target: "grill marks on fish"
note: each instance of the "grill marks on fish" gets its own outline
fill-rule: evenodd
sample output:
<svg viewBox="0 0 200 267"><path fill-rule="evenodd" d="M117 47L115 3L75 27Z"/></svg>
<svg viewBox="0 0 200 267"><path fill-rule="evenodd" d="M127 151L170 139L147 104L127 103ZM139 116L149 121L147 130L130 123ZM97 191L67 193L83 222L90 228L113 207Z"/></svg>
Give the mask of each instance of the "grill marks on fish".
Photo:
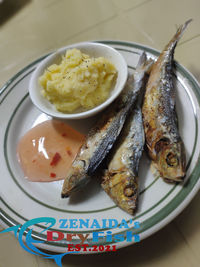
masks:
<svg viewBox="0 0 200 267"><path fill-rule="evenodd" d="M141 88L138 83L134 81L132 76L129 76L126 86L123 92L119 97L104 113L94 128L92 128L87 137L85 142L72 165L66 178L63 185L61 196L64 197L68 197L72 192L76 191L83 186L89 182L90 178L94 173L102 161L108 153L112 147L115 141L119 135L129 112L136 100Z"/></svg>
<svg viewBox="0 0 200 267"><path fill-rule="evenodd" d="M148 82L144 99L144 103L142 109L147 148L148 147L149 154L153 161L161 176L169 181L182 181L186 171L185 168L185 153L184 146L178 131L177 122L177 117L175 109L175 89L173 83L173 57L175 48L184 31L191 20L189 20L184 25L180 26L173 38L172 38L158 58L152 69Z"/></svg>

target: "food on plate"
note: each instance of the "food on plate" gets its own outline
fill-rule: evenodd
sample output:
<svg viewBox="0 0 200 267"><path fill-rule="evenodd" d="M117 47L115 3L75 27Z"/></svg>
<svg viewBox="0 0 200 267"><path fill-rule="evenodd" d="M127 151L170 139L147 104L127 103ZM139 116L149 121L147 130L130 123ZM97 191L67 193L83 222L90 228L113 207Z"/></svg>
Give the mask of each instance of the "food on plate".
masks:
<svg viewBox="0 0 200 267"><path fill-rule="evenodd" d="M144 123L146 142L149 154L161 176L168 181L175 181L179 182L182 181L186 173L186 161L184 145L179 134L177 124L177 117L175 109L175 90L173 82L173 56L176 45L191 20L189 20L184 25L180 26L173 38L172 38L158 58L151 71L147 86L142 110Z"/></svg>
<svg viewBox="0 0 200 267"><path fill-rule="evenodd" d="M19 142L17 150L18 158L24 172L25 176L29 181L38 182L46 182L59 180L64 178L73 161L76 156L80 147L84 141L85 137L80 133L76 131L68 125L62 122L54 120L51 120L41 123L30 130L23 136Z"/></svg>
<svg viewBox="0 0 200 267"><path fill-rule="evenodd" d="M64 179L61 195L62 198L68 197L74 192L86 185L95 174L102 176L101 183L104 190L120 208L132 215L136 212L138 197L138 172L139 164L145 142L150 156L161 177L168 182L181 182L186 174L186 160L184 144L178 131L175 107L175 88L173 84L173 57L175 48L191 19L184 24L180 26L176 33L155 62L151 59L147 59L145 52L141 55L133 76L130 73L126 85L119 97L104 111L86 137L76 131L69 126L59 121L48 121L37 126L28 132L21 140L18 147L18 155L25 174L30 181L48 181ZM93 93L87 85L91 82L90 78L95 76L96 81L101 81L108 75L100 68L110 64L102 63L103 58L93 59L76 49L68 50L60 65L52 65L45 72L40 81L44 88L43 94L53 103L65 108L62 112L72 112L79 108L90 108L97 103L94 99L99 97L100 83L97 87ZM107 67L110 71L106 82L110 87L117 74L113 66ZM83 106L83 99L93 103L90 107ZM78 90L82 87L75 85L83 83L83 92ZM104 166L100 169L101 164L104 160ZM106 90L109 95L108 86Z"/></svg>
<svg viewBox="0 0 200 267"><path fill-rule="evenodd" d="M60 64L53 64L46 69L43 75L39 78L39 82L43 89L42 92L43 96L51 102L55 106L57 110L64 113L68 113L92 109L105 101L109 97L112 86L116 80L117 74L115 66L107 59L103 57L93 58L83 53L76 48L67 50L65 56L64 55Z"/></svg>
<svg viewBox="0 0 200 267"><path fill-rule="evenodd" d="M137 102L136 106L131 112L128 117L126 121L119 137L114 145L109 157L110 158L107 169L105 171L102 181L102 187L106 192L114 201L118 206L133 216L137 206L138 194L138 170L140 158L141 158L145 140L144 135L143 122L142 118L141 105L141 97L143 94L147 79L145 79L151 68L153 61L151 60L147 60L145 52L143 53L139 61L138 65L134 74L135 87L139 85L142 89L140 97Z"/></svg>
<svg viewBox="0 0 200 267"><path fill-rule="evenodd" d="M88 183L88 182L102 161L111 149L113 145L120 133L126 119L130 111L133 107L138 96L142 88L143 84L142 80L146 78L145 71L139 71L136 79L134 81L133 76L130 75L126 84L125 88L122 93L118 98L104 113L100 118L96 125L92 128L88 135L84 144L81 148L66 177L63 186L61 195L64 197L68 197L72 192L76 191L81 187Z"/></svg>

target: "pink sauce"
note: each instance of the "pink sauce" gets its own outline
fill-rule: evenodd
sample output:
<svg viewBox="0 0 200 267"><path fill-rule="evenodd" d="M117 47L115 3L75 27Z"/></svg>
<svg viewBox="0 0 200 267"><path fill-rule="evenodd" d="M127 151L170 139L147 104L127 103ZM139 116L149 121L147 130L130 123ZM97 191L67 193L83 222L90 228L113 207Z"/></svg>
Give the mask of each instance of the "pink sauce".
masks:
<svg viewBox="0 0 200 267"><path fill-rule="evenodd" d="M85 139L85 136L75 130L68 125L62 122L54 120L44 121L46 122L41 123L30 130L23 136L19 142L17 150L18 158L26 178L30 181L35 182L47 182L59 180L64 179L69 169L79 150Z"/></svg>

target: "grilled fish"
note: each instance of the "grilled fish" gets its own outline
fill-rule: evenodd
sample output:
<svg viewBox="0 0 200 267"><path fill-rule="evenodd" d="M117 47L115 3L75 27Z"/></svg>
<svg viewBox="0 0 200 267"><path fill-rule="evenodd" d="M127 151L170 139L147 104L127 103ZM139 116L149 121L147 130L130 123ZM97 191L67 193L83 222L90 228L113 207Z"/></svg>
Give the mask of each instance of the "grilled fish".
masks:
<svg viewBox="0 0 200 267"><path fill-rule="evenodd" d="M141 81L144 77L144 72L140 71L138 74L138 80L134 80L130 74L127 83L123 92L119 97L104 113L98 122L96 126L92 128L87 137L85 142L81 148L78 154L69 171L67 176L64 181L61 195L63 198L69 196L72 192L76 191L83 186L88 183L91 177L94 173L102 161L108 153L119 135L121 131L127 116L130 110L133 106L136 100L141 88Z"/></svg>
<svg viewBox="0 0 200 267"><path fill-rule="evenodd" d="M188 20L185 24L180 26L174 36L164 49L153 66L150 75L147 86L142 109L146 142L149 154L156 168L162 177L167 181L182 181L186 173L186 161L184 145L179 134L177 124L177 117L175 109L175 90L172 79L173 77L173 57L175 48L184 31L191 20Z"/></svg>
<svg viewBox="0 0 200 267"><path fill-rule="evenodd" d="M118 139L111 152L110 159L107 170L105 170L101 184L106 193L111 197L118 206L133 216L135 210L137 206L138 192L138 172L139 162L142 155L143 148L145 140L144 135L142 115L141 108L141 100L142 90L140 97L137 102L136 108L132 110L126 121L124 126ZM136 82L140 84L141 88L145 88L146 80L144 74L149 72L150 69L153 62L151 60L147 61L145 54L143 54L138 65L136 72L134 76Z"/></svg>
<svg viewBox="0 0 200 267"><path fill-rule="evenodd" d="M123 129L119 139L117 143L112 152L112 159L109 163L108 169L105 172L103 177L102 186L105 191L114 201L118 206L124 210L132 215L137 207L138 189L138 171L139 161L141 157L143 149L144 143L144 135L143 128L142 115L140 107L137 107L130 115Z"/></svg>

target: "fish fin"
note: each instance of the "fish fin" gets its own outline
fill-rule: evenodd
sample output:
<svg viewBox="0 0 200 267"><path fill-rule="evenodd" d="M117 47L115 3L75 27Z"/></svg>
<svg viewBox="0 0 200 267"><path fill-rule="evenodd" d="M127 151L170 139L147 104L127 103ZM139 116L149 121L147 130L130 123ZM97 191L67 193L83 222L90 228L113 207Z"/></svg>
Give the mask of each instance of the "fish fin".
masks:
<svg viewBox="0 0 200 267"><path fill-rule="evenodd" d="M152 161L150 165L150 168L151 172L155 178L160 177L160 174L156 166L155 162Z"/></svg>

